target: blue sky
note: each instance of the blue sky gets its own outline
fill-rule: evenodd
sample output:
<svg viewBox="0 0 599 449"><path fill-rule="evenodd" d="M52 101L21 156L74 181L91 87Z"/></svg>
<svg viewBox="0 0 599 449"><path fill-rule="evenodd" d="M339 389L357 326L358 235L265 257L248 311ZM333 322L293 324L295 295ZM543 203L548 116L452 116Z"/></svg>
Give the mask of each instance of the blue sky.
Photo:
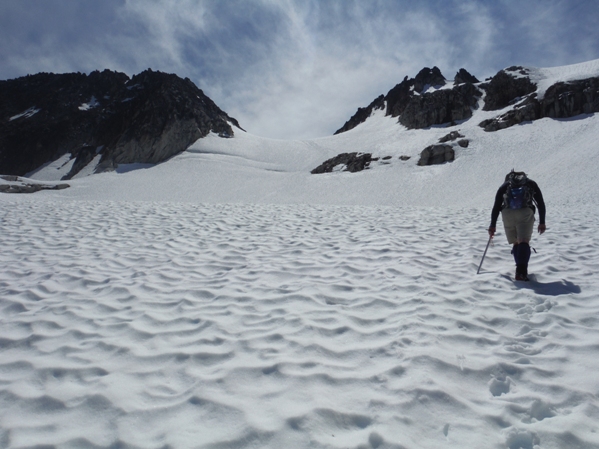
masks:
<svg viewBox="0 0 599 449"><path fill-rule="evenodd" d="M599 58L599 0L408 0L74 0L1 0L0 5L0 80L42 71L59 73L76 71L85 72L107 68L132 75L149 68L188 77L250 133L275 138L312 138L333 134L360 106L365 106L408 76L413 77L422 67L438 66L448 80L462 67L480 79L493 75L500 69L513 65L547 67L571 64Z"/></svg>

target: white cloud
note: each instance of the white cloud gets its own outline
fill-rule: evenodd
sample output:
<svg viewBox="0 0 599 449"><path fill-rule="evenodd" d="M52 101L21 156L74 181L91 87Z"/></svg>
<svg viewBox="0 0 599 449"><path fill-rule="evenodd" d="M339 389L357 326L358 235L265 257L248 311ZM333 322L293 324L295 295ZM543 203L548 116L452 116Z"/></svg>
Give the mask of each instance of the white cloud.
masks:
<svg viewBox="0 0 599 449"><path fill-rule="evenodd" d="M344 124L359 106L365 106L381 93L385 93L406 75L414 76L422 67L436 65L444 70L449 67L453 72L445 74L449 78L461 67L453 67L455 56L458 52L455 41L445 39L445 33L452 25L445 24L442 17L430 14L426 11L404 11L397 15L388 15L385 10L374 16L368 16L361 3L352 3L338 20L334 17L327 16L323 27L306 7L287 1L283 10L289 23L288 34L276 37L278 43L272 48L271 59L268 64L245 71L235 84L237 93L227 110L234 115L238 110L247 129L256 134L277 137L304 137L329 135ZM483 52L480 41L477 41L478 53Z"/></svg>
<svg viewBox="0 0 599 449"><path fill-rule="evenodd" d="M532 1L430 0L420 2L377 0L226 0L108 0L101 2L81 0L76 7L59 0L4 0L0 5L0 79L43 71L66 72L110 68L132 74L150 68L189 77L222 108L237 119L249 132L270 137L311 137L330 134L338 128L361 106L365 106L377 96L385 93L407 75L412 77L424 66L438 66L448 79L462 66L481 79L508 65L561 65L599 57L598 11L590 6L555 0Z"/></svg>

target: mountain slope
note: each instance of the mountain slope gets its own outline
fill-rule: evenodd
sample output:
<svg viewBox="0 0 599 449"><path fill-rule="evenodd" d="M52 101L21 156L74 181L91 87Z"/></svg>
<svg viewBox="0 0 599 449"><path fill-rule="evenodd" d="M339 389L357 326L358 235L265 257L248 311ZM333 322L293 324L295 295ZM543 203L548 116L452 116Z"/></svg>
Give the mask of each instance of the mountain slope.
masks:
<svg viewBox="0 0 599 449"><path fill-rule="evenodd" d="M594 130L585 120L594 120L594 115L576 115L572 124L564 125L556 119L524 121L531 104L555 97L556 87L580 86L580 80L599 79L598 60L580 64L551 69L517 68L504 69L488 83L478 83L464 71L455 76L459 86L471 85L481 93L472 107L468 106L469 116L457 122L425 127L409 127L401 124L402 115L393 115L400 104L407 110L420 104L438 104L425 99L438 94L444 95L454 89L450 83L441 84L442 76L437 68L421 71L416 79L403 81L409 95L402 104L400 94L377 98L371 107L360 110L360 120L345 131L330 137L307 141L279 141L260 138L238 130L233 139L214 139L214 134L229 135L230 124L237 122L215 109L218 126L207 119L197 128L198 119L187 121L175 112L158 113L173 108L168 102L142 109L132 117L137 134L123 131L128 125L122 125L107 146L89 145L53 158L53 162L35 170L30 176L43 180L79 178L108 169L116 169L116 178L107 183L98 179L98 185L108 184L110 191L136 178L142 183L147 174L152 180L144 197L181 197L195 201L195 195L205 201L232 200L238 190L253 201L302 201L349 202L347 189L358 190L359 201L392 204L402 201L423 204L444 204L454 202L454 196L470 201L485 188L490 176L519 166L541 181L545 175L536 168L547 159L563 162L593 161L592 147L576 145ZM322 179L314 179L307 174L324 161L340 153L370 153L375 161L370 166L378 175L345 179L337 183ZM449 168L414 168L423 150L452 132L459 132L468 142L468 149L451 142L456 158ZM554 108L572 113L593 109L598 104L594 88L590 85L583 95L587 100L580 103L580 94L558 95ZM495 80L510 82L524 80L527 87L522 98L507 100L498 96ZM151 91L140 88L144 82L174 76L145 71L143 75L126 82L126 92ZM126 180L118 175L140 167L148 167L167 156L178 153L190 145L189 151L182 153L164 167L155 167L148 173L129 173ZM235 173L249 169L256 185L239 188ZM489 157L505 162L478 172L487 157L480 152L502 152L502 157L494 154ZM29 108L24 115L11 116L14 122L32 120L41 113ZM187 166L181 169L194 172L185 177L172 173L182 160ZM172 96L174 102L190 102L189 93ZM128 186L112 193L112 197L127 196ZM325 183L332 184L325 195L315 193ZM212 134L196 142L199 128ZM435 112L418 116L442 119L443 113ZM190 184L202 186L194 196L189 192ZM457 193L461 185L472 186L471 191ZM498 130L511 127L509 132L485 132L492 128ZM456 175L465 180L456 186L452 178ZM438 186L426 180L433 172ZM424 200L414 191L429 191ZM268 182L263 182L261 168L265 170ZM163 187L154 189L157 178ZM216 108L208 99L203 104ZM493 110L500 104L507 104L501 109ZM180 186L176 192L169 186ZM519 93L517 88L508 97Z"/></svg>
<svg viewBox="0 0 599 449"><path fill-rule="evenodd" d="M67 154L72 159L69 172L64 175L66 180L72 178L93 160L95 173L115 169L119 164L134 163L159 163L184 150L199 138L213 132L225 137L233 136L232 125L239 127L238 123L221 110L199 89L188 79L184 80L175 75L147 70L131 78L124 74L105 70L87 75L78 73L64 74L52 74L44 73L0 82L0 174L23 175Z"/></svg>
<svg viewBox="0 0 599 449"><path fill-rule="evenodd" d="M586 63L578 64L567 69L538 69L513 66L500 71L493 77L482 83L462 68L456 75L452 86L447 85L446 80L437 67L423 69L412 80L406 76L404 80L389 91L385 96L381 95L365 108L359 108L357 112L336 134L350 130L364 122L375 109L386 109L386 116L398 117L398 122L409 128L425 128L435 125L447 124L468 119L472 116L471 108L475 107L484 91L483 109L489 111L499 110L512 105L512 109L502 115L479 124L488 131L496 131L525 121L536 120L544 117L559 118L569 118L585 113L599 112L599 79L596 68L596 60Z"/></svg>
<svg viewBox="0 0 599 449"><path fill-rule="evenodd" d="M88 177L82 176L71 181L72 188L59 192L40 192L35 195L90 199L171 201L390 205L473 207L489 207L496 189L507 172L514 168L525 171L541 185L551 209L555 202L597 202L596 168L599 164L595 143L599 139L597 114L583 115L568 120L545 118L494 132L486 132L478 124L508 111L512 106L498 111L485 111L480 106L473 111L472 118L455 126L424 129L409 129L397 124L396 118L386 116L384 110L378 110L362 124L349 131L334 136L306 141L288 141L264 139L238 130L233 139L222 139L213 134L197 141L189 149L166 162L145 170L128 171L129 166L121 166L117 172ZM418 156L424 148L437 142L451 131L458 131L470 141L468 148L456 147L455 162L437 166L417 167ZM341 172L311 176L310 171L324 161L343 152L368 152L380 159L367 170L359 173ZM551 69L551 84L567 72L569 77L586 76L599 66L596 60L571 73L573 68ZM59 180L68 169L60 160L32 176L41 180ZM409 156L410 160L400 160L401 156Z"/></svg>

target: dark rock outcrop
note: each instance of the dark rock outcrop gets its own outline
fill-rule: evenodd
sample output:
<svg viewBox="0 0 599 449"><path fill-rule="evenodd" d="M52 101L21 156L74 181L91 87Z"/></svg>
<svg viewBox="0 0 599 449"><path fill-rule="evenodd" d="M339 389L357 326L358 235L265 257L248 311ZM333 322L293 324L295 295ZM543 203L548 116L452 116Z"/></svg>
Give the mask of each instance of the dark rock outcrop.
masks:
<svg viewBox="0 0 599 449"><path fill-rule="evenodd" d="M397 117L402 114L413 95L414 79L410 79L406 76L403 81L392 88L384 98L386 103L386 116Z"/></svg>
<svg viewBox="0 0 599 449"><path fill-rule="evenodd" d="M48 184L34 183L21 179L20 177L8 175L4 175L0 177L1 178L8 183L4 184L0 184L0 193L33 193L42 190L61 190L71 187L67 184Z"/></svg>
<svg viewBox="0 0 599 449"><path fill-rule="evenodd" d="M426 91L429 87L433 87L438 88L443 86L447 83L439 68L435 66L431 69L427 67L423 68L416 76L414 79L414 90L421 94Z"/></svg>
<svg viewBox="0 0 599 449"><path fill-rule="evenodd" d="M379 158L372 158L372 153L360 153L355 152L351 153L342 153L326 161L310 172L313 174L331 173L337 166L342 165L346 167L341 171L348 171L352 173L361 171L368 168L368 167L372 161L377 161Z"/></svg>
<svg viewBox="0 0 599 449"><path fill-rule="evenodd" d="M519 124L544 118L568 118L583 114L589 114L599 112L599 77L575 81L556 83L548 88L542 100L538 100L536 93L530 94L505 113L497 117L483 121L479 125L487 131L495 131Z"/></svg>
<svg viewBox="0 0 599 449"><path fill-rule="evenodd" d="M227 138L234 135L231 124L239 128L237 121L230 117L188 79L182 79L175 75L147 70L131 78L122 73L105 70L92 72L88 75L79 73L61 74L42 73L0 82L0 173L23 175L67 153L76 159L68 178L72 177L95 157L99 155L98 171L113 169L120 164L135 163L159 163L184 150L195 141L211 132Z"/></svg>
<svg viewBox="0 0 599 449"><path fill-rule="evenodd" d="M548 88L543 99L540 103L540 111L541 117L560 118L567 118L576 116L582 114L589 114L599 112L599 77L569 82L560 82L555 84Z"/></svg>
<svg viewBox="0 0 599 449"><path fill-rule="evenodd" d="M446 123L453 123L470 118L472 115L472 110L476 105L481 93L473 84L466 83L456 86L452 89L440 90L418 96L413 96L399 118L399 122L410 129L419 129Z"/></svg>
<svg viewBox="0 0 599 449"><path fill-rule="evenodd" d="M464 138L464 134L463 136L459 131L453 131L439 139L439 143L443 143L452 142L457 140L457 144L461 147L466 149L469 145L469 140Z"/></svg>
<svg viewBox="0 0 599 449"><path fill-rule="evenodd" d="M454 85L456 85L466 83L476 84L480 82L479 81L475 76L471 75L468 71L463 68L461 68L456 74L454 78Z"/></svg>
<svg viewBox="0 0 599 449"><path fill-rule="evenodd" d="M395 86L384 96L380 96L366 108L359 108L357 113L341 128L334 133L337 134L353 128L366 120L375 108L382 108L386 106L386 116L399 117L398 122L411 129L417 129L445 123L452 123L472 117L472 108L476 106L478 99L482 94L480 90L469 81L462 82L452 88L438 89L445 85L446 81L441 72L437 67L422 69L414 78L410 79L406 76L403 81ZM462 68L460 72L464 80L477 80ZM430 87L434 87L436 90L430 91Z"/></svg>
<svg viewBox="0 0 599 449"><path fill-rule="evenodd" d="M422 95L432 95L424 93L430 87L438 88L445 85L446 81L439 69L436 66L431 69L426 67L419 72L414 79L410 79L406 76L402 82L391 89L385 97L387 104L387 116L397 117L402 115L413 99Z"/></svg>
<svg viewBox="0 0 599 449"><path fill-rule="evenodd" d="M458 131L453 131L451 132L445 136L439 139L439 143L444 143L457 140L459 138L465 137Z"/></svg>
<svg viewBox="0 0 599 449"><path fill-rule="evenodd" d="M509 127L523 122L537 120L540 116L540 106L534 94L525 99L520 103L514 106L514 108L499 116L492 119L485 120L479 124L486 131L495 131Z"/></svg>
<svg viewBox="0 0 599 449"><path fill-rule="evenodd" d="M452 146L445 144L438 144L436 145L432 145L426 148L421 152L420 159L417 165L420 166L435 165L442 164L448 162L452 162L455 158L455 152Z"/></svg>
<svg viewBox="0 0 599 449"><path fill-rule="evenodd" d="M497 73L484 88L486 89L485 104L482 110L491 111L501 109L506 107L516 102L521 98L536 91L536 85L532 83L528 75L528 71L521 67L511 67Z"/></svg>

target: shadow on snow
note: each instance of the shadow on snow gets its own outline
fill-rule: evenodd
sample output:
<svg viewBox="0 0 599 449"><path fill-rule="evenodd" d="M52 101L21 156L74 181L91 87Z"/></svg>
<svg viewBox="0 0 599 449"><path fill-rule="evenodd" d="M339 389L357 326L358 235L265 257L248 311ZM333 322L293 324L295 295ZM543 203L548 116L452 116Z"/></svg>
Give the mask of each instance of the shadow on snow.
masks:
<svg viewBox="0 0 599 449"><path fill-rule="evenodd" d="M535 275L529 275L530 281L526 282L520 281L516 281L508 275L503 275L501 276L511 281L516 288L533 290L536 294L548 296L557 296L571 294L577 294L581 293L581 288L572 282L564 280L546 283L537 281Z"/></svg>

